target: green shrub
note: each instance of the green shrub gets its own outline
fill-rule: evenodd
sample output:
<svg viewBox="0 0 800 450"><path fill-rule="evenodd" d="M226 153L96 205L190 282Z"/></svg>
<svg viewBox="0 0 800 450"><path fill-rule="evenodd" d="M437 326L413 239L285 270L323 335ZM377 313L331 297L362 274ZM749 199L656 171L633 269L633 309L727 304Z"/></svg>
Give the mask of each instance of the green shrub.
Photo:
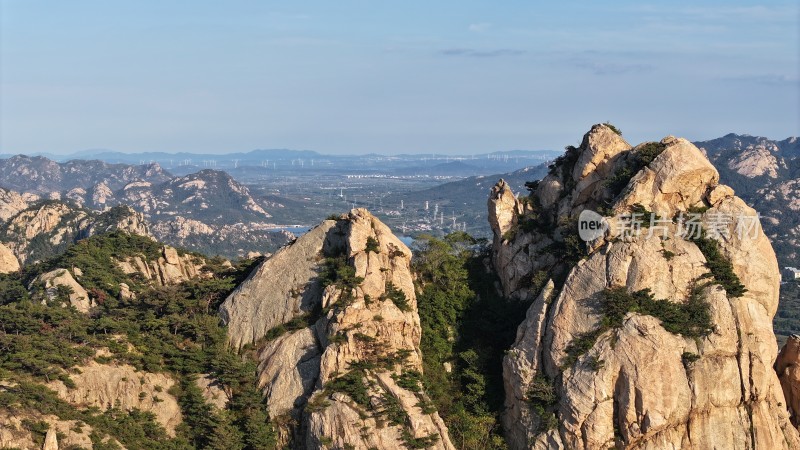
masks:
<svg viewBox="0 0 800 450"><path fill-rule="evenodd" d="M396 382L399 387L419 394L421 391L422 374L418 371L414 370L404 370L398 375L393 373L392 377Z"/></svg>
<svg viewBox="0 0 800 450"><path fill-rule="evenodd" d="M362 370L352 370L343 375L329 381L324 385L327 392L339 392L349 396L355 403L363 407L368 407L370 399L367 385L365 381L366 373Z"/></svg>
<svg viewBox="0 0 800 450"><path fill-rule="evenodd" d="M506 448L499 419L505 398L502 369L503 352L515 341L516 330L528 307L528 302L506 299L498 295L495 287L496 276L487 273L483 261L489 254L485 246L476 246L474 239L454 234L445 239L438 239L424 235L415 242L413 264L417 303L422 328L421 347L424 369L422 378L425 392L449 428L451 440L457 448L499 450ZM449 372L445 370L445 362L453 369Z"/></svg>
<svg viewBox="0 0 800 450"><path fill-rule="evenodd" d="M725 288L728 296L732 298L741 297L747 290L739 278L733 270L733 266L729 259L722 253L716 240L706 237L704 232L700 237L692 240L704 255L706 260L706 265L714 276L715 281Z"/></svg>
<svg viewBox="0 0 800 450"><path fill-rule="evenodd" d="M369 252L380 253L380 249L379 242L374 238L375 237L369 236L366 241L366 245L365 252Z"/></svg>
<svg viewBox="0 0 800 450"><path fill-rule="evenodd" d="M392 282L387 282L385 288L385 298L391 300L394 305L399 309L404 312L408 312L412 309L410 304L404 292L400 289L396 288Z"/></svg>
<svg viewBox="0 0 800 450"><path fill-rule="evenodd" d="M631 156L625 165L617 169L613 175L606 180L605 185L612 193L614 197L618 196L636 174L649 164L666 149L666 145L659 142L651 142L642 144L634 149Z"/></svg>
<svg viewBox="0 0 800 450"><path fill-rule="evenodd" d="M613 125L609 122L605 122L604 125L611 129L613 132L620 136L622 135L621 131L615 126Z"/></svg>
<svg viewBox="0 0 800 450"><path fill-rule="evenodd" d="M562 368L571 367L577 362L578 358L592 348L597 340L604 332L621 327L626 314L632 312L655 317L659 319L664 329L674 334L696 338L706 336L715 330L708 304L703 297L701 292L704 285L695 285L686 303L674 303L667 300L656 300L648 288L630 294L625 287L617 287L605 289L602 293L600 306L602 315L601 324L598 328L575 339L565 349L566 356L562 362ZM590 367L594 368L597 362L589 361Z"/></svg>
<svg viewBox="0 0 800 450"><path fill-rule="evenodd" d="M543 432L557 427L557 419L553 410L554 406L557 404L558 400L553 383L541 374L537 374L532 381L527 393L527 399L532 409L539 418L539 422L537 432Z"/></svg>
<svg viewBox="0 0 800 450"><path fill-rule="evenodd" d="M700 359L700 355L693 353L688 352L684 352L682 355L682 361L684 365L684 366L688 368L691 364Z"/></svg>

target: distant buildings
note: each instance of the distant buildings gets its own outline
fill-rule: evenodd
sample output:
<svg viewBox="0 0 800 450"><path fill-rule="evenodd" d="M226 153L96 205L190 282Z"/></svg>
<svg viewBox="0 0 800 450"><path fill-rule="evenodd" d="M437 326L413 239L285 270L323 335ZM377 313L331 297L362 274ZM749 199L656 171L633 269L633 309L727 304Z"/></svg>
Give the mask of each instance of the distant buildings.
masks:
<svg viewBox="0 0 800 450"><path fill-rule="evenodd" d="M800 269L792 267L784 267L782 275L783 281L800 280Z"/></svg>

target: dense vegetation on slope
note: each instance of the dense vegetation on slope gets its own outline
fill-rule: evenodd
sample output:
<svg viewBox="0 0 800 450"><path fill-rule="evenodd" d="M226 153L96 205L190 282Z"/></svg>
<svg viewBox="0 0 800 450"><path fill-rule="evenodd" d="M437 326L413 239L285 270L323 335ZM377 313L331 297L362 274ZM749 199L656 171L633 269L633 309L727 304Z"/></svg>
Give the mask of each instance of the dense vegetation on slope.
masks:
<svg viewBox="0 0 800 450"><path fill-rule="evenodd" d="M781 345L785 342L786 338L794 334L800 334L800 281L792 280L781 285L781 301L780 306L774 320L774 325L776 334Z"/></svg>
<svg viewBox="0 0 800 450"><path fill-rule="evenodd" d="M453 444L460 449L505 449L499 417L504 399L502 373L502 359L505 351L514 341L517 327L523 318L529 305L525 302L509 301L498 295L495 286L495 276L487 270L483 260L489 256L485 243L476 241L466 233L449 234L442 240L423 235L415 244L413 266L417 276L417 300L423 335L421 344L424 360L423 382L436 407L448 426Z"/></svg>
<svg viewBox="0 0 800 450"><path fill-rule="evenodd" d="M112 436L128 449L190 449L194 448L259 449L273 448L275 439L261 395L255 385L256 368L251 358L234 355L226 347L225 334L216 314L218 305L249 272L253 261L244 261L231 269L212 259L205 268L210 277L191 280L177 286L155 287L121 273L110 258L140 254L152 254L159 246L146 238L118 232L89 238L68 249L62 257L27 268L23 273L0 276L0 378L18 384L0 391L0 408L22 413L29 410L55 414L63 419L79 420L94 427L99 448L115 448L112 444L99 444L104 435ZM79 410L65 403L41 383L60 378L69 387L72 383L69 377L75 367L94 357L99 348L107 348L112 356L94 358L102 364L113 361L130 364L141 370L170 373L179 382L169 392L178 399L184 417L175 438L169 439L150 413L134 412L130 414L114 409L103 412L96 409ZM82 280L99 306L89 315L81 314L71 307L61 307L70 292L61 288L51 301L39 289L28 292L26 288L38 274L53 267L70 267L74 265L83 270ZM204 400L193 379L199 374L210 374L221 383L230 399L225 411L213 410ZM136 299L118 298L119 282L131 284Z"/></svg>

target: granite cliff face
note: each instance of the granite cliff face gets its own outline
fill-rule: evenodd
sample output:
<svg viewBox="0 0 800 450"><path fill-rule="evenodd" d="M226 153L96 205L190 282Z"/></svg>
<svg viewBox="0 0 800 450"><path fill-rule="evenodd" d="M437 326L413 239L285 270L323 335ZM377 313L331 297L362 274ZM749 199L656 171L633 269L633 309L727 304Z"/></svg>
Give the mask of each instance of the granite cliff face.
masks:
<svg viewBox="0 0 800 450"><path fill-rule="evenodd" d="M447 430L437 413L424 407L427 399L418 381L422 367L419 343L421 333L410 266L411 252L386 226L364 209L356 209L336 220L327 220L264 262L223 303L220 313L228 328L229 341L233 347L254 346L259 358L260 382L272 416L282 424L284 441L292 440L294 448L317 448L396 449L410 443L437 449L452 449Z"/></svg>
<svg viewBox="0 0 800 450"><path fill-rule="evenodd" d="M777 357L775 365L775 369L779 377L782 388L786 399L786 403L791 415L791 421L796 426L800 426L800 336L794 335L789 338Z"/></svg>
<svg viewBox="0 0 800 450"><path fill-rule="evenodd" d="M19 262L13 252L7 247L0 242L0 273L6 273L18 271L20 267Z"/></svg>
<svg viewBox="0 0 800 450"><path fill-rule="evenodd" d="M507 413L503 419L511 449L699 448L726 448L787 449L800 447L800 436L790 421L784 391L772 366L777 355L771 321L778 304L779 272L773 249L758 225L757 215L729 188L719 184L718 172L692 143L673 137L632 147L609 126L596 125L586 134L580 147L569 149L527 198L516 198L502 180L492 191L488 207L494 234L494 262L506 295L533 301L504 362ZM577 219L584 209L601 212L607 226L584 243L579 236ZM654 224L632 233L633 214ZM701 221L707 234L688 233L691 218ZM742 216L756 227L740 233Z"/></svg>
<svg viewBox="0 0 800 450"><path fill-rule="evenodd" d="M182 422L181 410L176 398L167 392L176 382L171 376L161 373L152 373L140 371L129 365L123 364L101 364L90 360L86 365L78 367L77 373L70 377L76 385L70 389L60 379L47 384L61 399L78 408L96 407L103 410L115 407L128 411L134 409L151 413L155 416L155 421L164 427L169 436L175 436L175 427Z"/></svg>

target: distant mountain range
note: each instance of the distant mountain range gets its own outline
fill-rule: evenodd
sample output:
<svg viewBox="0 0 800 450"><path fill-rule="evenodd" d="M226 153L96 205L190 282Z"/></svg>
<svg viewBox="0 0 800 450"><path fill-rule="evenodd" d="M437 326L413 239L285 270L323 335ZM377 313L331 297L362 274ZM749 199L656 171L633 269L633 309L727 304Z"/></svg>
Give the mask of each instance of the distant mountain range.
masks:
<svg viewBox="0 0 800 450"><path fill-rule="evenodd" d="M744 135L729 134L721 138L694 143L704 151L720 172L722 182L732 187L738 195L761 214L764 230L771 239L781 265L800 265L800 178L800 138L794 137L778 141L763 137Z"/></svg>
<svg viewBox="0 0 800 450"><path fill-rule="evenodd" d="M327 155L308 150L268 149L225 154L203 154L186 152L174 153L159 152L125 153L103 150L88 150L66 155L45 154L35 155L57 162L98 160L111 164L123 164L146 165L155 163L175 174L187 174L204 168L223 169L240 179L245 179L255 168L268 169L278 172L317 171L321 170L328 171L335 170L358 173L386 173L400 171L405 174L429 176L468 176L491 171L506 172L541 163L557 156L561 151L543 150L515 150L466 155L420 154L381 155L377 154L357 155ZM0 154L0 158L11 158L15 155Z"/></svg>
<svg viewBox="0 0 800 450"><path fill-rule="evenodd" d="M220 254L230 257L245 256L249 250L273 251L286 242L292 235L275 231L268 209L282 207L279 203L260 200L251 195L249 189L223 171L208 169L184 176L175 176L154 163L143 165L111 164L95 160L91 161L76 160L60 163L41 157L14 156L0 161L0 187L27 194L26 200L21 202L22 196L14 197L17 204L13 213L4 212L2 216L9 216L10 223L23 210L38 211L44 202L49 202L48 211L57 211L57 222L63 217L88 216L90 211L104 211L119 205L127 205L143 215L153 235L169 244L212 254Z"/></svg>

